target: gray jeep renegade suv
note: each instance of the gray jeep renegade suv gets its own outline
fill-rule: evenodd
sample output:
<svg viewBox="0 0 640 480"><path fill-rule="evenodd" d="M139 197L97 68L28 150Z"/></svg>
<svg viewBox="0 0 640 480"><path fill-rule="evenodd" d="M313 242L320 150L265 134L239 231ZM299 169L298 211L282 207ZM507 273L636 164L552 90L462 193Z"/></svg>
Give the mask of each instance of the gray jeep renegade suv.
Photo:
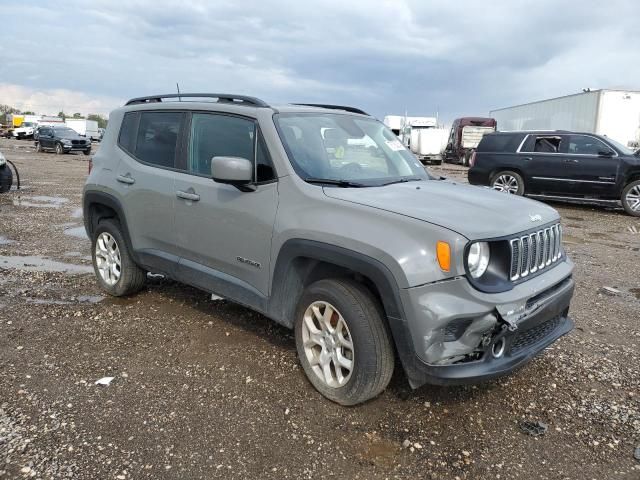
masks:
<svg viewBox="0 0 640 480"><path fill-rule="evenodd" d="M535 201L432 177L383 124L358 109L328 105L290 105L274 107L252 97L217 94L181 94L137 98L111 113L108 127L84 189L84 222L92 244L93 263L100 286L115 297L140 291L150 270L250 307L294 331L298 356L309 380L325 397L348 406L373 398L387 386L398 358L411 385L471 383L505 374L522 365L573 327L568 311L574 287L573 266L562 248L560 219L556 210Z"/></svg>

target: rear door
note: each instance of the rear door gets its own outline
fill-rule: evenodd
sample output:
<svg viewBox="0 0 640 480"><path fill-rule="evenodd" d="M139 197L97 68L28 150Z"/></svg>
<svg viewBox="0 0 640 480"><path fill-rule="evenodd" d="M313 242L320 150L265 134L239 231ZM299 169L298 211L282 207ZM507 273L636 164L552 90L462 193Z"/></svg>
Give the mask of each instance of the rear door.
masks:
<svg viewBox="0 0 640 480"><path fill-rule="evenodd" d="M552 134L532 134L527 137L520 149L523 170L526 174L525 182L527 193L541 193L563 195L574 195L574 183L570 180L575 176L576 164L561 152L567 139L564 135Z"/></svg>
<svg viewBox="0 0 640 480"><path fill-rule="evenodd" d="M579 195L603 197L615 196L620 164L618 154L608 145L596 137L589 135L576 134L567 136L563 146L563 152L565 156L571 163L573 190Z"/></svg>
<svg viewBox="0 0 640 480"><path fill-rule="evenodd" d="M267 149L256 122L250 118L230 114L193 112L190 122L186 171L179 173L176 177L174 192L176 205L176 225L177 241L181 251L179 279L247 304L253 303L244 296L248 292L259 297L268 295L271 241L278 202L277 182ZM211 159L215 156L243 157L254 162L255 191L243 192L231 185L214 182L211 177Z"/></svg>
<svg viewBox="0 0 640 480"><path fill-rule="evenodd" d="M115 187L121 199L133 248L140 257L143 263L165 273L172 274L179 259L177 252L174 224L174 211L176 166L180 156L179 141L183 132L186 113L178 111L143 111L126 113L122 123L118 141L120 160L117 168Z"/></svg>

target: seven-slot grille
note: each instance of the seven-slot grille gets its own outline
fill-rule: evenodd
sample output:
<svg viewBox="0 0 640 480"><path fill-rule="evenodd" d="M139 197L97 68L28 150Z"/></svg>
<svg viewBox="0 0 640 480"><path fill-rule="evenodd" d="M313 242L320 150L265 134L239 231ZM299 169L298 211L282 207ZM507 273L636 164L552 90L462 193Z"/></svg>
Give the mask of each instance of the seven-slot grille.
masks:
<svg viewBox="0 0 640 480"><path fill-rule="evenodd" d="M549 266L559 260L562 256L561 248L562 244L562 228L560 224L556 224L529 234L510 240L511 258L510 279L514 281L532 274Z"/></svg>

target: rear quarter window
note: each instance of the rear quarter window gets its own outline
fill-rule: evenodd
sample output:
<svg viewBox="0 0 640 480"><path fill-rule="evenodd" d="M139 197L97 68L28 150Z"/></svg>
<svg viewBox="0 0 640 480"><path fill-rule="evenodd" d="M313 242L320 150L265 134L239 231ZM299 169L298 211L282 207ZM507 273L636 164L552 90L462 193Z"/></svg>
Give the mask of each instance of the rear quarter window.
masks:
<svg viewBox="0 0 640 480"><path fill-rule="evenodd" d="M136 127L138 116L138 112L127 112L124 116L120 129L118 141L119 146L130 153L134 153Z"/></svg>
<svg viewBox="0 0 640 480"><path fill-rule="evenodd" d="M521 136L515 135L493 134L488 134L483 137L477 148L477 152L515 152L521 140Z"/></svg>

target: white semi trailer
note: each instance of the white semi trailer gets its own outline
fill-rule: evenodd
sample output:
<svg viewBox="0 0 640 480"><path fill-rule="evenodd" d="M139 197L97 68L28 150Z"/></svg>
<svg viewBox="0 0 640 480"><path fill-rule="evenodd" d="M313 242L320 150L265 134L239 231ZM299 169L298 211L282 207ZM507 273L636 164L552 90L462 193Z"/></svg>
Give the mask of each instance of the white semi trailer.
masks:
<svg viewBox="0 0 640 480"><path fill-rule="evenodd" d="M503 131L524 130L567 130L605 135L628 147L638 147L640 130L640 91L600 89L601 90L586 90L581 93L504 108L492 110L489 115L496 119L499 130Z"/></svg>

